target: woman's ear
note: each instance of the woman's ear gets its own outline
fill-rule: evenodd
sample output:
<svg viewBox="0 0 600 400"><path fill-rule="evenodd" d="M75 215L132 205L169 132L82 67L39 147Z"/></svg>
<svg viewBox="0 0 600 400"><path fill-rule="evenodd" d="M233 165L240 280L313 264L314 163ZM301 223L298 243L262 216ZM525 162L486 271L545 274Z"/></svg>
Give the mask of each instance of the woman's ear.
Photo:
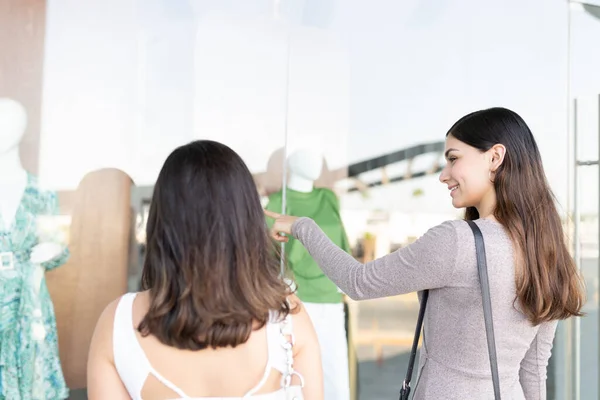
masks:
<svg viewBox="0 0 600 400"><path fill-rule="evenodd" d="M491 172L495 172L500 166L503 163L506 152L505 146L501 144L496 144L489 150L491 157L491 163L490 168Z"/></svg>

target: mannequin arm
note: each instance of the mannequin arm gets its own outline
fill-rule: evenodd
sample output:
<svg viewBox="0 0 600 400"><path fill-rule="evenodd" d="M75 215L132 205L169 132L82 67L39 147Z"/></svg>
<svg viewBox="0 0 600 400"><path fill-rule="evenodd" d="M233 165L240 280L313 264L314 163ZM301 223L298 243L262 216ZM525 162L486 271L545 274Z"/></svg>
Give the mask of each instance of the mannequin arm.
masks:
<svg viewBox="0 0 600 400"><path fill-rule="evenodd" d="M55 268L65 263L69 256L69 252L68 248L56 243L45 242L47 243L40 243L33 248L30 260L36 264L40 264L47 270Z"/></svg>
<svg viewBox="0 0 600 400"><path fill-rule="evenodd" d="M40 264L47 270L51 270L64 264L68 259L70 255L68 247L62 243L59 230L56 228L47 233L42 234L43 238L38 245L35 246L32 252L31 261L35 263ZM47 192L44 202L45 206L39 218L59 216L59 211L58 200L55 192Z"/></svg>

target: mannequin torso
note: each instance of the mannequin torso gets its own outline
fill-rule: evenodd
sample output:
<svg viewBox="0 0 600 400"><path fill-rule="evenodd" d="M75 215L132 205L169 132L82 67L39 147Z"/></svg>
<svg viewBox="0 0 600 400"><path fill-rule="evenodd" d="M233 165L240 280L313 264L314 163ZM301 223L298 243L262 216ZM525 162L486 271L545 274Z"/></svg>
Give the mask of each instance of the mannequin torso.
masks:
<svg viewBox="0 0 600 400"><path fill-rule="evenodd" d="M27 124L27 118L26 113L22 105L12 99L0 98L0 171L3 171L0 175L0 230L9 231L13 226L28 183L28 175L21 163L19 153L19 145L23 137ZM61 254L64 246L56 243L41 243L32 248L31 261L36 264L51 260Z"/></svg>
<svg viewBox="0 0 600 400"><path fill-rule="evenodd" d="M336 244L349 251L346 234L339 213L339 204L335 193L329 189L314 186L314 182L320 177L324 164L323 154L318 146L308 147L305 143L304 147L296 148L287 159L289 173L285 191L281 190L269 196L269 201L266 208L272 211L313 218ZM285 252L287 263L294 275L294 289L298 289L297 293L301 300L305 302L328 304L332 303L339 304L343 299L340 291L324 274L300 243L293 241L287 243Z"/></svg>

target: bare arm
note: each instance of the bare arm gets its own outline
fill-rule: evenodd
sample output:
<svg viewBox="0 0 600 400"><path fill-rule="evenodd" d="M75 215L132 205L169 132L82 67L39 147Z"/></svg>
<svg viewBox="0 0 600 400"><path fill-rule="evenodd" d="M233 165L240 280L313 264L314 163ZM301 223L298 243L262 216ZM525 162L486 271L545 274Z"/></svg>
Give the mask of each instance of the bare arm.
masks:
<svg viewBox="0 0 600 400"><path fill-rule="evenodd" d="M314 221L309 218L298 218L292 226L292 234L302 243L324 272L342 291L354 300L377 298L442 287L450 282L457 258L457 233L451 222L446 222L431 229L422 237L412 244L371 262L362 264L337 246L325 235Z"/></svg>
<svg viewBox="0 0 600 400"><path fill-rule="evenodd" d="M557 325L556 321L551 322L546 322L540 325L538 332L524 358L521 362L519 374L520 381L526 400L546 400L546 389L547 369L548 361L551 355L551 351Z"/></svg>
<svg viewBox="0 0 600 400"><path fill-rule="evenodd" d="M112 339L113 324L116 307L119 299L114 301L104 310L97 323L92 339L89 352L87 370L87 395L90 400L102 400L106 399L123 400L130 400L131 398L123 385L114 365Z"/></svg>
<svg viewBox="0 0 600 400"><path fill-rule="evenodd" d="M320 353L320 349L317 336L309 316L300 301L296 296L290 296L290 301L299 311L292 316L293 324L293 332L297 340L294 355L294 369L300 373L304 379L305 385L303 389L303 394L306 399L324 400L323 378L322 365ZM295 384L299 382L293 380Z"/></svg>

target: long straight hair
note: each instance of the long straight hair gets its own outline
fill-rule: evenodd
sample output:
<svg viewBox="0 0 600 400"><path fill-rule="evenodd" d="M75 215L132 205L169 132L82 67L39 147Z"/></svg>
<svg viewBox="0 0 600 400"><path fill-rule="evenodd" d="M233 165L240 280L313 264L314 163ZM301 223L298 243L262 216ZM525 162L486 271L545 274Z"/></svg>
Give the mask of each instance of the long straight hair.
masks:
<svg viewBox="0 0 600 400"><path fill-rule="evenodd" d="M581 309L585 301L583 281L568 250L561 220L555 205L555 198L546 179L539 150L532 133L523 119L513 111L503 108L492 108L471 113L458 120L447 133L464 143L485 152L497 144L503 144L506 149L504 160L495 173L493 181L497 199L494 216L507 230L516 248L516 291L521 310L534 325L547 321L582 315ZM474 220L480 218L476 207L466 207L465 219Z"/></svg>

